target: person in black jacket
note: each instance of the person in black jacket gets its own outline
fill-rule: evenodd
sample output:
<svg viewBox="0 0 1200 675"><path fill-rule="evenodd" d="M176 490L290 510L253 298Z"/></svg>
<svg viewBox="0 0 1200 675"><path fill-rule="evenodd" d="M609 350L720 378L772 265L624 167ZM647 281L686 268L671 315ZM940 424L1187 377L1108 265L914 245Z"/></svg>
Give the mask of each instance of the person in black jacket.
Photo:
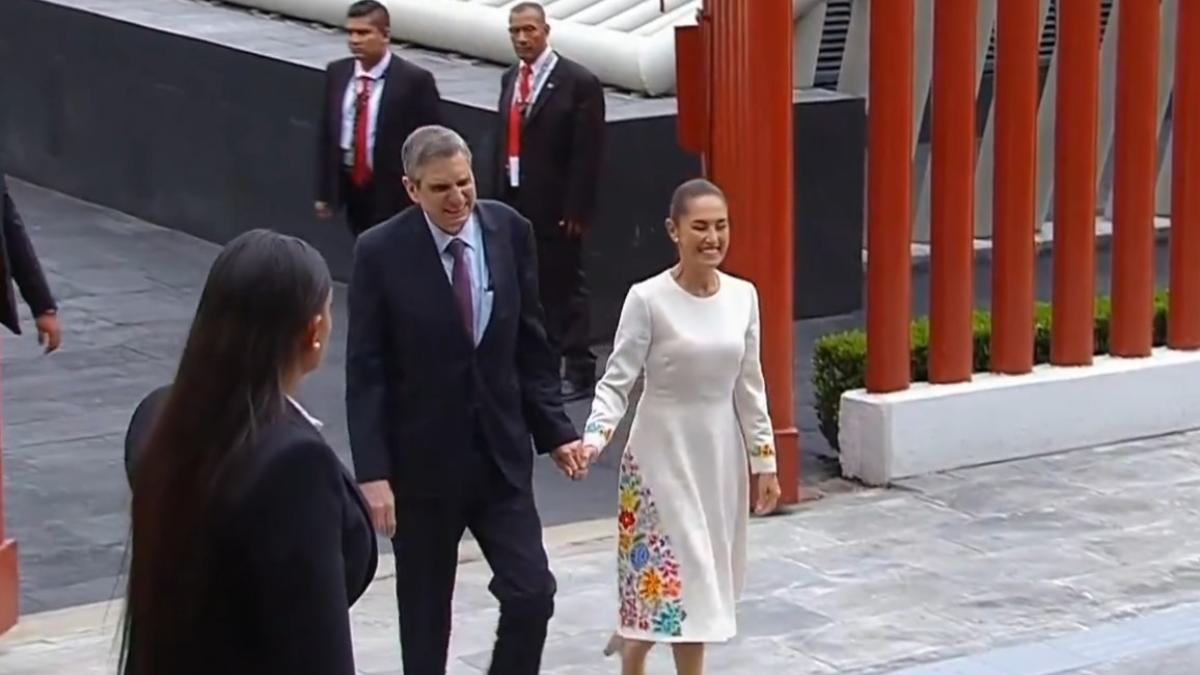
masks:
<svg viewBox="0 0 1200 675"><path fill-rule="evenodd" d="M578 434L564 411L558 376L542 324L532 226L504 203L476 199L470 149L458 133L437 126L418 129L404 145L405 183L417 205L366 232L356 244L350 284L346 368L346 406L353 462L378 531L393 539L404 673L417 675L445 673L458 545L466 529L473 533L496 577L489 587L500 603L499 624L490 675L537 675L557 587L545 553L532 484L533 451L551 456L568 476L578 477L582 449Z"/></svg>
<svg viewBox="0 0 1200 675"><path fill-rule="evenodd" d="M2 227L0 237L0 262L3 266L0 276L4 291L0 296L0 323L16 334L21 334L16 300L13 288L14 279L35 318L39 344L44 345L46 354L57 350L61 343L62 333L57 313L57 307L21 217L11 196L4 175L0 172L0 218Z"/></svg>
<svg viewBox="0 0 1200 675"><path fill-rule="evenodd" d="M600 80L582 65L558 53L549 45L549 27L543 7L535 2L519 2L510 8L509 33L519 63L505 70L501 77L497 122L498 151L493 160L493 175L499 199L515 208L532 223L536 242L541 301L545 309L547 334L556 359L563 370L562 387L567 400L580 400L592 396L596 375L596 356L591 347L589 292L583 258L583 237L596 220L597 197L605 140L605 98Z"/></svg>
<svg viewBox="0 0 1200 675"><path fill-rule="evenodd" d="M330 336L331 279L324 260L311 246L297 239L257 229L231 240L212 265L174 380L153 421L132 478L132 552L123 626L120 672L126 675L353 675L355 671L348 609L373 580L378 552L367 508L353 478L318 431L320 425L293 398L303 378L321 364Z"/></svg>
<svg viewBox="0 0 1200 675"><path fill-rule="evenodd" d="M385 6L376 0L359 0L348 7L346 27L352 57L334 61L327 66L319 127L317 177L315 212L319 218L329 218L335 210L344 207L349 228L356 236L411 204L402 182L401 146L410 133L420 126L440 123L440 96L432 73L390 52L390 16Z"/></svg>

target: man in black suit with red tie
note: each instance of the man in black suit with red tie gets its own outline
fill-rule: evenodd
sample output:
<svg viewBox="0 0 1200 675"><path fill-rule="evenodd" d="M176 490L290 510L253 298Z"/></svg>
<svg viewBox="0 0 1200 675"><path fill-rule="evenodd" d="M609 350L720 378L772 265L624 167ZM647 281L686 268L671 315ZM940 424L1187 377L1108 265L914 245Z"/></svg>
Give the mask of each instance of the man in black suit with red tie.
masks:
<svg viewBox="0 0 1200 675"><path fill-rule="evenodd" d="M582 236L594 219L605 128L605 103L602 85L594 75L581 65L555 52L548 44L549 29L544 9L536 2L520 2L510 10L510 38L520 63L503 73L499 109L499 140L494 175L500 197L532 221L537 241L541 293L551 345L564 368L564 393L570 401L591 396L596 376L596 358L591 349L588 292L582 257Z"/></svg>
<svg viewBox="0 0 1200 675"><path fill-rule="evenodd" d="M378 0L359 0L349 6L345 27L353 57L332 62L327 66L320 121L315 212L319 218L329 218L335 210L344 208L349 227L356 236L411 204L402 183L401 146L412 131L423 125L440 123L440 97L432 73L390 53L390 14Z"/></svg>

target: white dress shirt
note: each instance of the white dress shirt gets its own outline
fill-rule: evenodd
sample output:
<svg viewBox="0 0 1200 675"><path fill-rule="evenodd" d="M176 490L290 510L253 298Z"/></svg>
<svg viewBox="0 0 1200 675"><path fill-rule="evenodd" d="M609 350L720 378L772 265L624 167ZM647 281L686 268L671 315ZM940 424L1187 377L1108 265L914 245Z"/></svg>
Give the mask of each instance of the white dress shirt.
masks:
<svg viewBox="0 0 1200 675"><path fill-rule="evenodd" d="M426 220L450 283L453 284L454 259L448 247L452 240L459 239L465 243L464 254L471 274L474 327L474 344L479 344L491 314L493 301L493 290L486 261L482 231L473 212L460 232L456 235L450 235L433 223L426 213Z"/></svg>
<svg viewBox="0 0 1200 675"><path fill-rule="evenodd" d="M294 408L301 414L303 418L319 431L323 428L323 423L311 415L300 403L290 396L287 396L287 399Z"/></svg>
<svg viewBox="0 0 1200 675"><path fill-rule="evenodd" d="M384 87L384 79L391 60L391 55L389 51L370 71L363 70L361 62L355 61L353 74L344 92L342 107L342 123L340 145L344 152L344 165L353 166L354 151L355 113L355 105L361 83L360 78L365 76L371 80L371 90L368 106L368 138L367 157L369 166L374 167L373 159L379 107Z"/></svg>

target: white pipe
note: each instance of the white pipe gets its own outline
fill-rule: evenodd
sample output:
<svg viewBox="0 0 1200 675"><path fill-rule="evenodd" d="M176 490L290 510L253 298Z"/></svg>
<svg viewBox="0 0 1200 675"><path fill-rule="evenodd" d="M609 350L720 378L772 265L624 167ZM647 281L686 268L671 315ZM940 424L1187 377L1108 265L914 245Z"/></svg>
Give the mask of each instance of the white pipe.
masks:
<svg viewBox="0 0 1200 675"><path fill-rule="evenodd" d="M612 0L545 0L544 5L551 20L551 44L564 55L585 65L605 84L654 96L673 93L675 85L674 26L694 24L699 0L668 0L666 16L658 10L659 0L641 0L604 19L613 23L613 28L571 22L570 17L604 1L607 8L626 4ZM516 62L507 31L508 8L518 0L384 0L392 16L392 34L395 39L434 49L463 54L503 64ZM345 22L346 0L229 0L235 3L293 17L339 26ZM794 17L800 18L823 0L793 0ZM652 6L654 13L647 13L644 6ZM652 29L646 34L638 34L640 30Z"/></svg>

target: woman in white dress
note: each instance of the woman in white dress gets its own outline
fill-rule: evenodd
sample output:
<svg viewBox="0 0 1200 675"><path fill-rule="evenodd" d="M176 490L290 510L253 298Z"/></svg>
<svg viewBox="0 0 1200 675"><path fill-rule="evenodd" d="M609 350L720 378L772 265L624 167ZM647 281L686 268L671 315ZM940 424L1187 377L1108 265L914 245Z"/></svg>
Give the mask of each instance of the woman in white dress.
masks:
<svg viewBox="0 0 1200 675"><path fill-rule="evenodd" d="M619 629L605 652L621 651L623 675L642 675L649 650L658 642L671 643L678 675L702 674L705 644L730 640L736 633L735 606L743 584L749 500L749 473L758 474L757 514L774 511L779 495L773 436L760 360L758 296L753 284L718 271L729 244L728 208L722 192L710 182L698 178L682 184L673 195L667 229L679 252L679 264L633 286L627 295L606 372L597 386L583 441L586 461L594 461L626 413L631 388L643 372L645 381L620 466L618 534Z"/></svg>

